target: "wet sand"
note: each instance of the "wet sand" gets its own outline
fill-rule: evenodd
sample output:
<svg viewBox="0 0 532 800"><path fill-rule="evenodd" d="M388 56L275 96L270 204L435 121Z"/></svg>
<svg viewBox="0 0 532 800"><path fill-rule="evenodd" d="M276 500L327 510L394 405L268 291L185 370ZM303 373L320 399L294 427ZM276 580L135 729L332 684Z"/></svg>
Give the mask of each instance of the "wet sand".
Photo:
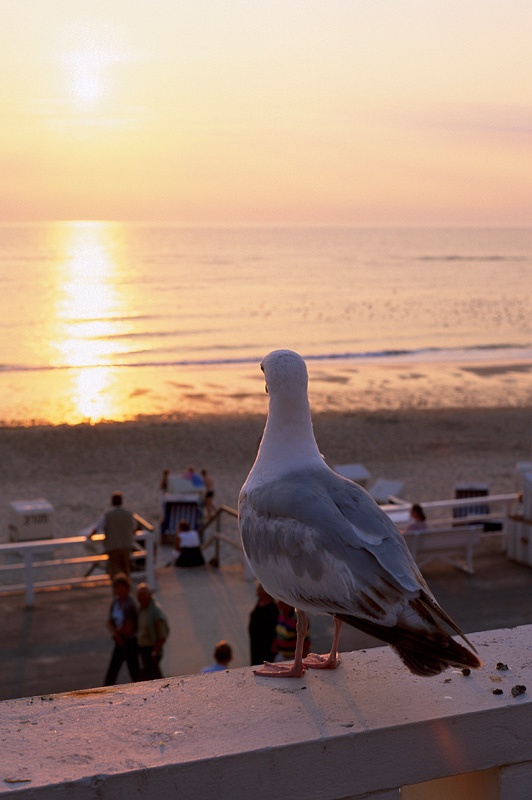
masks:
<svg viewBox="0 0 532 800"><path fill-rule="evenodd" d="M234 416L265 415L267 411L267 396L264 391L264 380L258 363L186 367L175 366L146 368L106 367L52 371L48 373L12 373L0 382L0 425L72 424L93 423L103 420L182 420L208 416ZM506 353L505 360L487 360L485 352L478 351L476 360L468 353L454 362L426 360L426 354L420 353L418 358L394 356L359 361L340 359L318 361L308 360L310 401L313 413L347 413L385 410L403 412L423 409L529 407L531 403L532 359Z"/></svg>

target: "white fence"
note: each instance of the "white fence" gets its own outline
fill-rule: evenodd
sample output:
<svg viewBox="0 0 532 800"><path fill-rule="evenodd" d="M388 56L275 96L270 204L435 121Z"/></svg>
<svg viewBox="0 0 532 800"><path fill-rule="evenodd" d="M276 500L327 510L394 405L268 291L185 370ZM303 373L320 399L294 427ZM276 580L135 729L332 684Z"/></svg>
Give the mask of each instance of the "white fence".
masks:
<svg viewBox="0 0 532 800"><path fill-rule="evenodd" d="M0 592L25 592L27 606L33 605L35 588L48 588L93 583L107 580L107 576L90 574L75 575L75 565L95 565L108 559L105 554L69 555L86 543L85 535L66 538L0 544L0 560L5 561L5 557L16 558L16 563L0 563ZM507 519L516 505L517 494L500 494L480 497L423 502L423 508L427 512L429 527L448 523L455 509L485 506L489 509L487 513L467 515L454 521L459 525L485 524L496 521L502 523L502 533L495 531L495 535L504 537ZM147 581L152 587L156 588L155 555L157 534L146 527L135 535L138 541L143 544L143 548L134 552L133 561L145 560L144 568L134 572L134 577ZM238 539L233 540L221 534L221 514L237 517L235 509L223 506L211 521L217 530L203 545L203 550L214 544L216 562L220 563L220 545L225 544L240 551L240 543ZM388 504L382 507L399 526L408 519L410 503ZM15 583L1 579L7 574L12 577L14 571L23 571L23 581ZM72 566L72 572L58 578L56 568ZM39 579L36 573L44 568L50 577ZM53 552L58 549L64 549L65 557L57 558ZM143 525L150 525L139 518Z"/></svg>
<svg viewBox="0 0 532 800"><path fill-rule="evenodd" d="M476 523L502 522L503 526L517 501L517 493L508 493L456 499L440 500L423 502L422 507L427 515L427 523L432 526L443 525L452 520L458 525L465 523L469 525ZM411 504L400 501L381 506L399 526L408 520ZM467 512L459 516L454 516L454 511L463 510ZM484 513L476 511L480 506L489 509Z"/></svg>
<svg viewBox="0 0 532 800"><path fill-rule="evenodd" d="M16 559L15 563L0 564L0 592L24 592L27 606L34 605L35 588L52 588L87 584L108 581L107 574L95 575L91 573L90 566L101 564L104 568L108 556L100 552L87 555L69 555L78 551L88 542L84 535L65 538L0 544L0 556L10 556ZM151 530L143 529L136 534L136 542L142 547L134 550L132 557L133 563L144 561L143 568L134 571L133 576L147 582L156 589L155 554L155 546L156 534ZM47 575L51 576L57 567L72 567L85 564L89 568L84 575L75 575L74 571L65 577L50 577L38 579L36 572L45 569ZM23 582L15 583L2 581L2 575L11 574L20 570L23 574ZM61 558L56 557L55 550L62 550L66 554Z"/></svg>

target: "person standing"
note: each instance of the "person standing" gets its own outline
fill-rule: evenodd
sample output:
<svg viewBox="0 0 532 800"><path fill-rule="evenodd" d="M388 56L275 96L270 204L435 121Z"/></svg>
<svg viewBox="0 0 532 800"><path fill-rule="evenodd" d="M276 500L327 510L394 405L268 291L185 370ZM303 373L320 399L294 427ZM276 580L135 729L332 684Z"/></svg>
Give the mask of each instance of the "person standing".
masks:
<svg viewBox="0 0 532 800"><path fill-rule="evenodd" d="M208 473L206 469L201 469L200 473L205 487L204 498L204 508L208 519L212 518L216 512L216 507L214 503L214 481Z"/></svg>
<svg viewBox="0 0 532 800"><path fill-rule="evenodd" d="M198 475L193 466L189 466L186 471L182 476L185 479L190 481L193 486L200 489L204 487L204 483L200 475Z"/></svg>
<svg viewBox="0 0 532 800"><path fill-rule="evenodd" d="M105 686L114 685L123 662L126 661L132 682L137 682L140 678L136 632L137 628L137 612L135 603L130 594L131 581L125 573L117 573L113 579L113 592L115 596L110 608L107 626L112 636L114 643L114 647L104 683Z"/></svg>
<svg viewBox="0 0 532 800"><path fill-rule="evenodd" d="M279 600L277 604L278 610L278 619L276 629L276 637L273 645L273 649L275 654L274 661L276 662L294 659L297 639L297 613L295 608ZM303 653L303 657L308 656L310 649L310 624L307 629L304 641Z"/></svg>
<svg viewBox="0 0 532 800"><path fill-rule="evenodd" d="M274 600L259 583L256 588L257 602L250 615L248 628L250 647L250 665L259 665L265 662L272 662L274 658L273 644L276 637L276 628L278 620L278 609Z"/></svg>
<svg viewBox="0 0 532 800"><path fill-rule="evenodd" d="M108 556L107 570L111 578L118 573L130 574L130 558L134 545L135 532L139 527L132 513L123 507L123 497L121 492L117 491L111 495L111 509L106 512L91 531L88 538L92 538L96 533L103 533L105 537L104 546L104 551Z"/></svg>
<svg viewBox="0 0 532 800"><path fill-rule="evenodd" d="M137 638L138 648L142 666L141 673L141 680L151 680L158 679L163 677L159 666L162 656L164 644L169 634L169 627L167 618L162 608L153 596L151 587L144 582L138 585L136 597L139 605Z"/></svg>

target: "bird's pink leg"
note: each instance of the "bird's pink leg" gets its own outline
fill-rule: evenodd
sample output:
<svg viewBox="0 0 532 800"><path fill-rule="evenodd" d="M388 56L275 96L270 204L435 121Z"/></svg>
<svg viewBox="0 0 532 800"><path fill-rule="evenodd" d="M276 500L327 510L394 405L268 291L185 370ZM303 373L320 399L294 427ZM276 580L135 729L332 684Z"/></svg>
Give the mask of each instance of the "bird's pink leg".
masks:
<svg viewBox="0 0 532 800"><path fill-rule="evenodd" d="M301 677L305 670L305 666L303 662L303 652L304 642L307 630L307 618L305 612L297 609L297 615L296 634L297 632L295 655L293 664L275 663L266 662L263 667L253 671L256 675L264 677Z"/></svg>
<svg viewBox="0 0 532 800"><path fill-rule="evenodd" d="M340 662L338 655L338 650L341 627L342 627L342 622L336 618L334 620L335 625L332 645L330 654L327 656L311 653L304 659L303 663L305 667L313 669L335 669Z"/></svg>

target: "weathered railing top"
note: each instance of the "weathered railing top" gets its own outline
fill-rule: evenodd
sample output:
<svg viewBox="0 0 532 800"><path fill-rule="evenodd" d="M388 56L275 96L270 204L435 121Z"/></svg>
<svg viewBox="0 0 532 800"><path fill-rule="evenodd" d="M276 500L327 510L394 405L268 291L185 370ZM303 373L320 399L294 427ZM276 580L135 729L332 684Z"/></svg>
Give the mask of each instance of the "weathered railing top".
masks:
<svg viewBox="0 0 532 800"><path fill-rule="evenodd" d="M293 800L310 797L331 800L366 796L399 797L399 787L458 774L530 762L532 733L532 626L471 635L485 667L467 676L454 669L432 679L412 676L388 647L343 654L343 662L336 671L307 671L301 679L266 679L255 676L250 668L3 702L0 706L0 739L2 743L2 778L0 797L14 792L22 800L27 797L78 800L100 796L116 798L171 796L193 796L208 800L221 797L243 800L286 796L287 786Z"/></svg>

